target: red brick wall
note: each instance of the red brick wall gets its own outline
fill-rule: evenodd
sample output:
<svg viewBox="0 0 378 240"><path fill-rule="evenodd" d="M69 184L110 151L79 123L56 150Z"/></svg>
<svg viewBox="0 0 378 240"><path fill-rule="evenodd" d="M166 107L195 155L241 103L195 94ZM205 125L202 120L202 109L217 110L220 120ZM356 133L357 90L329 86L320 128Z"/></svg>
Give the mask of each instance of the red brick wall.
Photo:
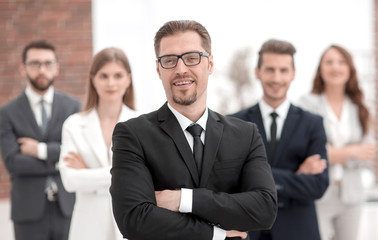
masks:
<svg viewBox="0 0 378 240"><path fill-rule="evenodd" d="M21 62L21 54L24 46L33 40L46 39L55 45L60 66L60 74L54 85L56 89L69 93L83 99L90 61L92 56L92 29L91 0L0 0L0 106L16 96L24 89L26 81L20 74L18 70ZM10 183L9 178L1 160L0 167L0 198L9 196Z"/></svg>

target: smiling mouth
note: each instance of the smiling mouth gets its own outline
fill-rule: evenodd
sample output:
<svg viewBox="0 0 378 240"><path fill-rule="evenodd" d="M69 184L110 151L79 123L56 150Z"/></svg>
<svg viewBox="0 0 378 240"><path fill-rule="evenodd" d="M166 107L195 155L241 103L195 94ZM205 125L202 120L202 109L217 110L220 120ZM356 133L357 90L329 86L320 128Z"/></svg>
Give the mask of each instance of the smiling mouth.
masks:
<svg viewBox="0 0 378 240"><path fill-rule="evenodd" d="M178 86L182 86L191 84L195 81L187 80L189 81L182 81L173 83L173 85Z"/></svg>

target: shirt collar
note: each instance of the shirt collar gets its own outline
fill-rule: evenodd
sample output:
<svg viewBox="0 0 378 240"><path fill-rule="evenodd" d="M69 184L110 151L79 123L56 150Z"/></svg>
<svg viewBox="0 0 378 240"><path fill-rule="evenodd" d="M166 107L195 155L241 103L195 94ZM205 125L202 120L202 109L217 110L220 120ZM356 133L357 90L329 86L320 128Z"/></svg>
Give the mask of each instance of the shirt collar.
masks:
<svg viewBox="0 0 378 240"><path fill-rule="evenodd" d="M185 131L187 127L188 127L194 122L192 121L177 111L168 103L168 107L172 112L177 119L183 131ZM196 123L200 125L203 129L205 132L206 130L206 125L208 117L208 108L205 109L204 113Z"/></svg>
<svg viewBox="0 0 378 240"><path fill-rule="evenodd" d="M41 97L41 95L39 94L30 87L28 86L26 86L25 93L32 105L36 105L40 103L41 99L43 98L46 103L51 104L52 104L53 101L54 89L52 86L50 86L45 94Z"/></svg>
<svg viewBox="0 0 378 240"><path fill-rule="evenodd" d="M259 103L260 110L263 117L263 118L270 117L270 115L274 110L278 115L278 117L281 117L286 118L287 115L290 107L290 101L287 99L282 103L275 109L274 109L269 105L262 99L261 100Z"/></svg>

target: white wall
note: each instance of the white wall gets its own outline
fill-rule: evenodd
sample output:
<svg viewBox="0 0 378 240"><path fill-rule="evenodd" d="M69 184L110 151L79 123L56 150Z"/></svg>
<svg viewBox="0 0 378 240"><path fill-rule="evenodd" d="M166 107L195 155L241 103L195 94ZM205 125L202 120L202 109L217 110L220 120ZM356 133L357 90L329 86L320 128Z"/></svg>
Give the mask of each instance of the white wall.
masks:
<svg viewBox="0 0 378 240"><path fill-rule="evenodd" d="M191 19L202 23L207 29L212 37L215 71L210 79L208 103L213 110L218 110L219 91L227 92L228 86L227 78L228 66L231 61L233 53L241 49L248 48L252 50L251 69L255 68L256 60L256 53L263 42L270 38L284 39L292 42L297 49L296 60L297 74L289 92L289 97L293 100L310 90L313 77L321 54L328 45L334 42L345 47L353 54L362 80L361 84L370 104L373 102L374 94L373 80L374 74L373 52L374 46L374 2L370 0L320 0L314 1L292 0L266 0L262 1L244 0L194 0L190 1L170 0L93 0L93 13L94 53L105 47L114 46L122 48L128 56L131 62L136 93L138 109L144 112L152 111L160 107L165 101L164 91L155 70L155 58L153 46L153 39L156 32L166 21L180 19ZM254 84L251 90L251 103L262 94L259 84Z"/></svg>

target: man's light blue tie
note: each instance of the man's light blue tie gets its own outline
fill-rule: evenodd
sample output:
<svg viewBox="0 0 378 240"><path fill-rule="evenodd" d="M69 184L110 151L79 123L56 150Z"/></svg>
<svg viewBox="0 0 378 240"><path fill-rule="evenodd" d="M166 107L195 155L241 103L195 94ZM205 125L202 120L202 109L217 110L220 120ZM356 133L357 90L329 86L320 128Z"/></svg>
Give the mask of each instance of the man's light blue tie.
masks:
<svg viewBox="0 0 378 240"><path fill-rule="evenodd" d="M45 132L47 127L47 123L48 119L47 120L47 115L45 107L45 102L43 98L40 102L41 104L41 129L44 134Z"/></svg>

